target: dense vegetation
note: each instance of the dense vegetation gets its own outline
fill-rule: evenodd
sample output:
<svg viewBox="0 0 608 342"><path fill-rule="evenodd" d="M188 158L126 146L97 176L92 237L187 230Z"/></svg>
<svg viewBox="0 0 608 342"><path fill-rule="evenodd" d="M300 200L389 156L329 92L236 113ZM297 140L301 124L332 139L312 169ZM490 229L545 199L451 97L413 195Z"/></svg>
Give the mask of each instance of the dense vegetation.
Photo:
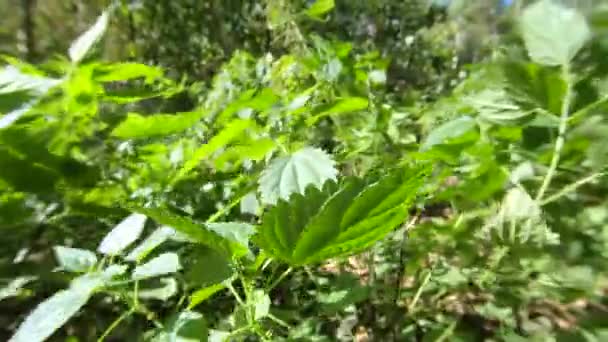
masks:
<svg viewBox="0 0 608 342"><path fill-rule="evenodd" d="M2 18L0 97L0 339L17 342L64 341L608 341L608 182L608 5L600 1L448 1L220 0L64 1L0 1L2 13L21 13Z"/></svg>

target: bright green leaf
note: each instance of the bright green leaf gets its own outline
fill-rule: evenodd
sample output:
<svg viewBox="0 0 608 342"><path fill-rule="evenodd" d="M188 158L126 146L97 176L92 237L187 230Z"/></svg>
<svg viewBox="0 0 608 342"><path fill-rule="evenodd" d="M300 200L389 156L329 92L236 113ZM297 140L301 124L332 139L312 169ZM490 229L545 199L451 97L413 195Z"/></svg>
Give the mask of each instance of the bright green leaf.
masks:
<svg viewBox="0 0 608 342"><path fill-rule="evenodd" d="M233 120L216 135L210 139L208 143L203 145L194 152L192 158L188 160L180 171L180 176L183 176L196 167L200 162L209 157L217 150L224 147L233 141L239 138L244 131L253 126L253 122L249 120L236 119L238 120Z"/></svg>
<svg viewBox="0 0 608 342"><path fill-rule="evenodd" d="M532 60L537 63L551 66L568 64L590 37L590 29L583 15L576 10L558 4L553 0L541 0L525 9L521 17L520 23L525 45Z"/></svg>
<svg viewBox="0 0 608 342"><path fill-rule="evenodd" d="M313 125L315 123L320 119L326 116L336 114L341 114L365 110L368 108L368 100L364 98L356 97L352 97L350 98L346 98L339 100L331 106L325 106L321 108L319 112L314 113L314 115L306 119L306 123L309 125Z"/></svg>
<svg viewBox="0 0 608 342"><path fill-rule="evenodd" d="M146 256L162 243L175 236L177 234L173 228L167 226L163 226L158 228L151 234L140 244L128 254L125 258L125 260L132 261L139 261L146 257Z"/></svg>
<svg viewBox="0 0 608 342"><path fill-rule="evenodd" d="M225 288L225 285L221 283L216 284L202 288L193 293L190 298L190 302L187 309L191 309L209 298L218 292Z"/></svg>
<svg viewBox="0 0 608 342"><path fill-rule="evenodd" d="M95 68L93 77L98 81L103 82L110 82L123 81L141 78L144 78L149 81L162 77L163 73L161 68L138 63L113 63L111 64L101 65Z"/></svg>
<svg viewBox="0 0 608 342"><path fill-rule="evenodd" d="M148 116L143 116L136 113L129 113L126 119L120 123L117 127L115 127L111 134L116 137L123 139L129 139L144 138L158 136L163 136L178 133L192 127L195 123L199 121L204 114L203 112L185 112L187 113L167 114L156 114Z"/></svg>
<svg viewBox="0 0 608 342"><path fill-rule="evenodd" d="M326 13L332 10L335 6L334 0L316 0L306 11L305 13L309 16L315 18L319 18Z"/></svg>

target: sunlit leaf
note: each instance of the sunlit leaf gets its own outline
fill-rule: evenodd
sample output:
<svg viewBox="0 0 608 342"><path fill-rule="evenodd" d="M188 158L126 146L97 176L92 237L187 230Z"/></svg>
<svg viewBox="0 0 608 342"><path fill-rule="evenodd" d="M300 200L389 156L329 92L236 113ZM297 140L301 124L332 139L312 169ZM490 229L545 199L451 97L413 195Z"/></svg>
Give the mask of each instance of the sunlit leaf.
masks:
<svg viewBox="0 0 608 342"><path fill-rule="evenodd" d="M97 66L93 76L97 81L104 82L110 82L123 81L141 78L143 78L149 81L159 78L163 75L162 69L158 67L145 65L140 63L114 63Z"/></svg>
<svg viewBox="0 0 608 342"><path fill-rule="evenodd" d="M271 304L269 296L264 291L260 290L253 291L251 302L252 300L254 307L254 319L258 320L264 318L269 314L270 304Z"/></svg>
<svg viewBox="0 0 608 342"><path fill-rule="evenodd" d="M167 274L174 273L181 269L178 255L174 253L164 253L152 259L144 264L138 266L133 270L132 278L137 280L149 278Z"/></svg>
<svg viewBox="0 0 608 342"><path fill-rule="evenodd" d="M24 286L33 281L37 279L37 277L29 276L22 276L11 280L11 281L0 289L0 301L1 301L7 298L18 296L22 290Z"/></svg>
<svg viewBox="0 0 608 342"><path fill-rule="evenodd" d="M305 13L309 16L315 18L319 18L325 14L333 9L335 5L334 0L316 0L306 11Z"/></svg>
<svg viewBox="0 0 608 342"><path fill-rule="evenodd" d="M128 254L125 258L125 260L132 261L139 261L146 257L146 256L162 243L175 236L177 234L173 228L167 226L163 226L158 228L151 234L141 243Z"/></svg>
<svg viewBox="0 0 608 342"><path fill-rule="evenodd" d="M45 340L64 324L84 306L96 289L103 285L104 279L98 275L87 274L75 279L69 288L58 292L38 305L27 317L24 322L20 325L15 334L11 337L10 342L24 342L41 341Z"/></svg>
<svg viewBox="0 0 608 342"><path fill-rule="evenodd" d="M68 51L69 56L73 63L79 63L85 56L97 41L101 38L105 31L107 27L109 20L109 16L107 12L103 12L98 18L94 25L91 27L74 41L70 47Z"/></svg>
<svg viewBox="0 0 608 342"><path fill-rule="evenodd" d="M91 269L91 267L95 265L97 261L96 255L92 252L87 250L75 248L66 247L62 246L56 246L53 248L57 260L61 268L64 270L72 272L86 272Z"/></svg>
<svg viewBox="0 0 608 342"><path fill-rule="evenodd" d="M225 288L225 284L220 283L202 288L196 291L192 294L190 298L190 302L187 309L191 309L203 302L218 292Z"/></svg>
<svg viewBox="0 0 608 342"><path fill-rule="evenodd" d="M575 9L568 8L551 0L541 0L523 10L520 23L525 45L532 60L537 63L547 65L565 65L574 57L590 37L590 30L584 16Z"/></svg>
<svg viewBox="0 0 608 342"><path fill-rule="evenodd" d="M261 201L266 204L272 204L276 203L278 199L287 199L293 193L298 193L302 194L307 187L312 184L317 187L321 187L325 181L335 179L337 175L337 171L334 166L335 162L326 153L319 149L307 147L301 149L289 156L274 159L266 168L262 174L259 181L259 190L261 194Z"/></svg>
<svg viewBox="0 0 608 342"><path fill-rule="evenodd" d="M161 286L153 288L141 288L138 293L138 297L142 299L154 299L158 300L165 301L170 298L176 294L178 290L178 286L177 281L173 278L163 278L159 280Z"/></svg>
<svg viewBox="0 0 608 342"><path fill-rule="evenodd" d="M136 113L129 113L126 119L120 123L117 127L115 127L111 134L116 137L124 139L144 138L158 136L163 136L178 133L192 127L195 123L199 121L205 112L185 112L187 113L167 114L156 114L148 116L143 116Z"/></svg>
<svg viewBox="0 0 608 342"><path fill-rule="evenodd" d="M321 190L310 185L303 194L292 194L287 201L281 200L264 214L256 239L257 243L270 255L294 265L313 263L331 258L355 253L369 247L383 237L407 218L409 207L424 183L428 170L425 166L406 170L399 169L370 184L358 179L347 179L339 185L328 181Z"/></svg>
<svg viewBox="0 0 608 342"><path fill-rule="evenodd" d="M145 215L134 213L127 217L112 229L104 238L98 247L98 251L103 254L110 255L115 255L120 253L132 243L139 238L143 230L146 219Z"/></svg>

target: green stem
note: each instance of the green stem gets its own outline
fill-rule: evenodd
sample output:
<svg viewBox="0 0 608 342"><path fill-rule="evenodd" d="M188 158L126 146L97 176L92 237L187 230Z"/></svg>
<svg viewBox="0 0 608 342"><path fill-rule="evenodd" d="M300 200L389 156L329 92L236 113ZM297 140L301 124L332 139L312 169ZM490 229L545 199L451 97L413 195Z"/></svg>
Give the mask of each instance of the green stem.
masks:
<svg viewBox="0 0 608 342"><path fill-rule="evenodd" d="M232 294L235 298L239 304L239 305L244 306L245 306L245 303L233 286L232 283L228 283L227 286L227 287Z"/></svg>
<svg viewBox="0 0 608 342"><path fill-rule="evenodd" d="M293 270L290 266L289 268L284 271L271 285L266 291L266 292L270 292L273 289Z"/></svg>
<svg viewBox="0 0 608 342"><path fill-rule="evenodd" d="M134 312L135 312L135 309L130 309L117 318L104 332L98 339L97 342L102 342L122 321L128 317Z"/></svg>
<svg viewBox="0 0 608 342"><path fill-rule="evenodd" d="M441 342L445 340L452 335L453 332L455 327L456 327L457 321L454 321L449 325L435 341L436 342Z"/></svg>
<svg viewBox="0 0 608 342"><path fill-rule="evenodd" d="M566 83L566 92L562 101L560 121L558 131L558 135L556 140L552 159L549 168L540 188L535 198L537 202L542 202L544 195L550 184L559 163L561 151L564 145L569 113L573 92L573 83L570 76L569 65L566 64L562 66L562 76Z"/></svg>
<svg viewBox="0 0 608 342"><path fill-rule="evenodd" d="M558 199L568 194L569 193L575 191L579 187L585 184L593 181L596 179L606 175L606 173L596 173L579 180L574 183L567 186L558 192L542 200L540 203L541 206L553 202Z"/></svg>
<svg viewBox="0 0 608 342"><path fill-rule="evenodd" d="M411 303L409 304L407 309L408 313L411 313L414 308L419 300L423 290L426 286L430 280L432 274L432 270L428 272L419 288L418 289Z"/></svg>

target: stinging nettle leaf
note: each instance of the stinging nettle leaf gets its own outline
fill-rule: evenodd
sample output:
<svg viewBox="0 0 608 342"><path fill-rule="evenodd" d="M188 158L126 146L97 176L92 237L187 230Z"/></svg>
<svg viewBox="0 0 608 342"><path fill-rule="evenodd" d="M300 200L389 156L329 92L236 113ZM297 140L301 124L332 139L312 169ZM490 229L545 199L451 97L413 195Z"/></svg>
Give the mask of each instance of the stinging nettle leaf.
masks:
<svg viewBox="0 0 608 342"><path fill-rule="evenodd" d="M97 257L93 252L86 250L80 249L61 246L56 246L53 248L57 260L61 268L67 271L74 272L87 272L91 267L95 265L97 261Z"/></svg>
<svg viewBox="0 0 608 342"><path fill-rule="evenodd" d="M339 185L332 181L325 183L322 190L310 185L303 194L296 193L289 197L289 201L281 200L264 214L255 241L264 249L267 254L293 265L309 264L331 258L355 253L364 250L382 238L393 229L404 222L408 215L408 209L422 186L429 170L426 166L406 170L400 169L380 178L377 182L370 184L358 179L347 179Z"/></svg>
<svg viewBox="0 0 608 342"><path fill-rule="evenodd" d="M63 325L84 306L96 289L103 285L105 279L98 274L87 274L73 280L72 284L68 289L59 291L41 303L30 313L11 338L9 342L29 342L44 341Z"/></svg>
<svg viewBox="0 0 608 342"><path fill-rule="evenodd" d="M181 269L178 255L174 253L164 253L152 259L144 264L138 266L133 270L132 278L138 280L174 273Z"/></svg>
<svg viewBox="0 0 608 342"><path fill-rule="evenodd" d="M107 255L115 255L119 254L132 243L139 238L143 230L146 220L146 216L138 213L133 213L118 224L104 237L98 248L98 252Z"/></svg>
<svg viewBox="0 0 608 342"><path fill-rule="evenodd" d="M94 25L90 28L73 42L68 51L69 56L73 63L78 63L82 60L92 47L101 37L104 33L107 27L109 20L109 16L107 12L103 12L98 18Z"/></svg>
<svg viewBox="0 0 608 342"><path fill-rule="evenodd" d="M261 176L259 182L259 190L261 194L261 202L267 204L275 204L278 199L287 199L293 193L304 193L305 189L311 184L319 188L328 180L335 180L338 173L334 166L335 162L326 153L319 149L306 147L299 150L290 156L275 159L266 167Z"/></svg>
<svg viewBox="0 0 608 342"><path fill-rule="evenodd" d="M138 293L138 297L142 299L154 299L158 300L165 301L170 298L176 294L178 290L178 286L177 281L173 278L163 278L159 281L162 286L154 288L146 288L140 289Z"/></svg>
<svg viewBox="0 0 608 342"><path fill-rule="evenodd" d="M541 0L527 7L521 16L520 25L525 45L532 60L537 63L551 66L568 64L589 38L591 34L589 27L583 15L576 10L561 5L552 0Z"/></svg>

